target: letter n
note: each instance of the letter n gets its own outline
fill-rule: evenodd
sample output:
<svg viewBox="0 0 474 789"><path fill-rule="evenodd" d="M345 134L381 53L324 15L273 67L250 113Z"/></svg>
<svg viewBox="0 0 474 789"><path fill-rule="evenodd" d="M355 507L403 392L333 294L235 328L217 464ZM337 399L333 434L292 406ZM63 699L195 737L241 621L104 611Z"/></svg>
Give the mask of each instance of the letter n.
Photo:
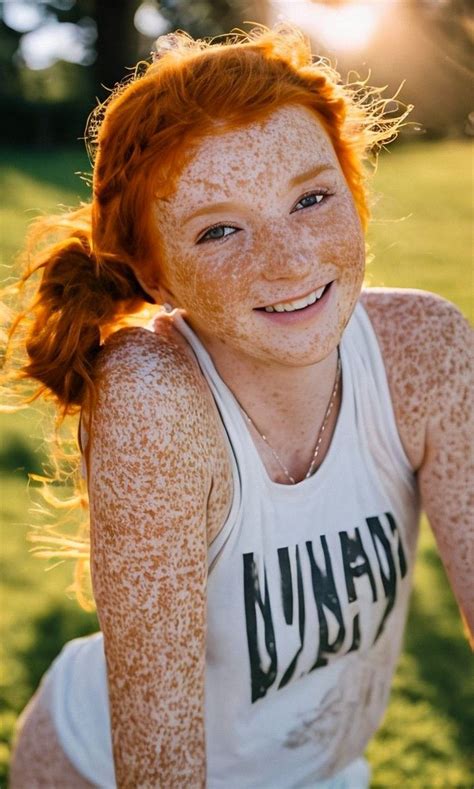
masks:
<svg viewBox="0 0 474 789"><path fill-rule="evenodd" d="M274 629L268 588L266 568L264 564L264 601L262 598L257 569L253 553L243 554L244 597L248 646L251 675L251 693L252 703L266 695L268 688L274 683L277 672L277 658ZM264 661L259 651L257 609L259 610L262 616L264 625L264 638L266 650L270 660L270 666L266 671L263 667Z"/></svg>
<svg viewBox="0 0 474 789"><path fill-rule="evenodd" d="M392 545L385 533L379 518L376 516L365 519L369 528L378 562L387 603L374 640L374 644L383 632L387 618L394 606L396 597L397 581L397 577L396 568L392 552ZM384 568L382 560L382 553L387 561L388 574L386 574Z"/></svg>
<svg viewBox="0 0 474 789"><path fill-rule="evenodd" d="M323 534L320 539L325 559L326 573L319 567L315 560L311 541L307 541L306 545L311 569L313 592L317 608L319 623L319 646L317 659L309 671L328 664L328 655L338 653L345 638L345 629L341 607L336 587L328 548L326 539ZM329 644L329 631L327 619L324 610L325 606L335 616L338 626L338 632L334 641Z"/></svg>

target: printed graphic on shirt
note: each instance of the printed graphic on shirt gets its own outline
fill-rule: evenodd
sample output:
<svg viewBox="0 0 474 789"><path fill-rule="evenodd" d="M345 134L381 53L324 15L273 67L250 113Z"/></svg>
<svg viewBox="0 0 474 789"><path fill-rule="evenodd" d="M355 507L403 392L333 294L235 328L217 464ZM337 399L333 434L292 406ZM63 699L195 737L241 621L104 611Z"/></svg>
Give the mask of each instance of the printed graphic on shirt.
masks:
<svg viewBox="0 0 474 789"><path fill-rule="evenodd" d="M317 704L313 704L299 714L297 720L293 722L283 741L283 747L293 750L306 746L312 746L312 773L306 777L305 786L309 780L316 782L332 776L361 755L378 725L386 707L390 691L392 673L391 668L396 660L397 650L384 639L379 639L368 655L361 656L357 651L349 654L343 670L338 676L337 683L327 690ZM312 699L308 698L309 706Z"/></svg>
<svg viewBox="0 0 474 789"><path fill-rule="evenodd" d="M243 554L243 581L247 638L250 666L252 703L263 697L270 691L280 690L290 682L330 663L341 656L374 645L383 633L388 618L395 605L400 581L407 575L407 561L399 530L392 514L367 517L364 524L350 531L321 535L317 539L278 549L276 557L267 559L267 564L256 553Z"/></svg>

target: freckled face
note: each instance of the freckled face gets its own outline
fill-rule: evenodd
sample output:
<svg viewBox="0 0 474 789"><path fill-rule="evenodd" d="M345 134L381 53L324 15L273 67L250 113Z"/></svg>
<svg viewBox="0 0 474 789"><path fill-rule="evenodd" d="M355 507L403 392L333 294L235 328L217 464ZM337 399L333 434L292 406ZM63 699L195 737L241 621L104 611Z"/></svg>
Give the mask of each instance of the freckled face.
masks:
<svg viewBox="0 0 474 789"><path fill-rule="evenodd" d="M162 248L161 281L174 305L186 310L187 318L217 361L218 354L228 352L273 363L299 367L325 359L338 343L360 293L364 270L364 238L356 208L329 138L316 116L303 107L282 107L263 122L255 122L238 130L212 135L200 142L194 155L181 174L172 197L157 202L156 219ZM261 308L298 299L332 282L321 303L292 313L268 312Z"/></svg>

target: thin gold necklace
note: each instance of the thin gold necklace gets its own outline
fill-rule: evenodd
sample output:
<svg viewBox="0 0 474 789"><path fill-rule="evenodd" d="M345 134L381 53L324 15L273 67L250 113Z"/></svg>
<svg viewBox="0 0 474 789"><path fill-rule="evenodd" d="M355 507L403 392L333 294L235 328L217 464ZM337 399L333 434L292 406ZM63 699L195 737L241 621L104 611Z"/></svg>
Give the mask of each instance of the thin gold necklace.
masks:
<svg viewBox="0 0 474 789"><path fill-rule="evenodd" d="M339 346L337 348L337 366L335 380L332 392L325 414L322 424L318 433L316 444L309 468L305 475L305 479L309 478L313 473L327 424L334 405L339 385L341 374L341 362ZM270 444L265 434L261 432L254 422L239 402L240 407L247 420L254 428L268 447L289 481L293 484L297 484L295 479L289 472L277 453Z"/></svg>

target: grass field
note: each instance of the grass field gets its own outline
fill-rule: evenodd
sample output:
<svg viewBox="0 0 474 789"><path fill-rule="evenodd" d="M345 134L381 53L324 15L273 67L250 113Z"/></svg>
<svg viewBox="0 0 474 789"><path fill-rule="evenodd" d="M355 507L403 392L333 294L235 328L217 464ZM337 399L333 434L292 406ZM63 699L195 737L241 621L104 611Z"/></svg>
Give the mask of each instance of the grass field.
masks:
<svg viewBox="0 0 474 789"><path fill-rule="evenodd" d="M367 750L373 769L372 787L473 787L472 733L474 729L474 680L471 656L430 530L423 520L414 588L404 646L384 723ZM71 568L63 565L45 573L45 563L30 556L25 536L30 519L25 470L41 470L42 448L39 437L40 408L0 417L2 440L0 452L2 529L1 534L1 597L0 782L4 786L8 769L9 743L15 718L30 696L43 673L66 640L98 629L94 615L84 613L64 592L71 579ZM456 303L465 314L472 317L472 272L469 255L472 244L470 206L472 151L468 142L444 142L404 146L382 157L374 185L379 197L370 234L371 248L375 256L368 273L369 284L422 288L435 291ZM70 205L87 196L87 188L73 172L89 170L87 160L75 151L44 153L9 150L0 155L2 178L2 249L7 263L21 243L26 224L36 213L52 211L58 203Z"/></svg>

